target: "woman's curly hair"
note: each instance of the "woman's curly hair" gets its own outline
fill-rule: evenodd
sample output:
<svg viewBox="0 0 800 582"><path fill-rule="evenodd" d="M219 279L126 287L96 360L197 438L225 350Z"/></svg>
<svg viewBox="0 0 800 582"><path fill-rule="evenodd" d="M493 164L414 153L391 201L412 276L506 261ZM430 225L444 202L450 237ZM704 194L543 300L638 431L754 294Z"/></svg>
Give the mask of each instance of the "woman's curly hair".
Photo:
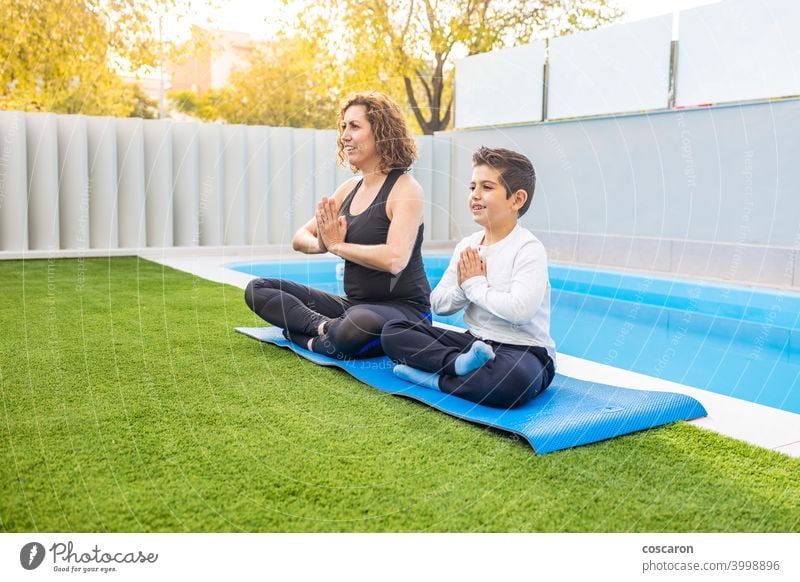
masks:
<svg viewBox="0 0 800 582"><path fill-rule="evenodd" d="M343 121L346 110L351 106L358 105L364 106L367 118L375 139L377 152L379 159L379 170L386 172L393 169L408 170L417 157L416 142L410 134L404 114L396 102L384 94L376 91L351 94L342 103L338 117L337 157L340 164L345 165L347 157L344 151L344 145L341 138Z"/></svg>

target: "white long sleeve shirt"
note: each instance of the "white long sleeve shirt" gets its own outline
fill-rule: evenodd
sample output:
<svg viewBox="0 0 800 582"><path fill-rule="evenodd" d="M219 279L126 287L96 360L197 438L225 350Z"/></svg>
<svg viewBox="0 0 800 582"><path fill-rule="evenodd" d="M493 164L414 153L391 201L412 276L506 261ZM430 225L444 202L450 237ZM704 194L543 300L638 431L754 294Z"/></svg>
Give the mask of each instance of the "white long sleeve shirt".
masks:
<svg viewBox="0 0 800 582"><path fill-rule="evenodd" d="M502 240L492 245L480 245L484 235L482 230L464 238L457 245L447 269L431 296L432 311L440 315L449 315L463 308L465 312L464 320L472 334L479 338L510 344L539 346L546 349L554 364L556 360L555 344L550 335L550 288L545 247L531 232L517 225L511 233ZM468 247L477 247L486 265L486 276L471 277L458 285L457 266L461 251Z"/></svg>

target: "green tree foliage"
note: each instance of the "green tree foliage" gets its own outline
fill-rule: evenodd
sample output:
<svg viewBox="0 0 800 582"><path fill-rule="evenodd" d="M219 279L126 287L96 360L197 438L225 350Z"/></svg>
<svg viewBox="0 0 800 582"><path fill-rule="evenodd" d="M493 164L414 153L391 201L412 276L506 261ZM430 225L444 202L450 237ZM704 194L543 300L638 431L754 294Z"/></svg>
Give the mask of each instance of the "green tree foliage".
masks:
<svg viewBox="0 0 800 582"><path fill-rule="evenodd" d="M201 120L213 122L218 121L228 121L232 123L242 123L237 118L225 119L222 117L219 109L221 101L225 99L224 94L227 90L224 89L220 90L212 90L206 91L201 97L194 91L189 90L175 91L168 93L173 108L178 111ZM260 122L255 122L255 124L260 124Z"/></svg>
<svg viewBox="0 0 800 582"><path fill-rule="evenodd" d="M248 69L233 72L229 89L222 92L217 106L221 117L229 122L278 126L329 128L335 127L338 86L337 72L329 67L326 59L318 59L313 46L300 38L284 38L264 45L254 52Z"/></svg>
<svg viewBox="0 0 800 582"><path fill-rule="evenodd" d="M137 86L124 83L113 68L123 66L135 69L144 66L156 66L160 57L157 14L176 9L180 0L0 0L0 109L123 116L151 114L146 99Z"/></svg>
<svg viewBox="0 0 800 582"><path fill-rule="evenodd" d="M335 128L337 103L340 96L339 73L329 67L329 60L318 58L312 44L299 37L283 38L256 46L246 67L232 72L228 86L217 90L210 90L200 95L192 91L171 92L169 96L175 109L203 120L252 125L328 128Z"/></svg>
<svg viewBox="0 0 800 582"><path fill-rule="evenodd" d="M196 92L187 90L183 91L172 91L168 93L168 96L171 101L173 106L176 110L189 115L197 116L200 100Z"/></svg>
<svg viewBox="0 0 800 582"><path fill-rule="evenodd" d="M456 58L573 32L590 29L613 20L623 14L606 0L283 0L294 9L293 24L305 41L314 47L313 52L326 68L341 71L340 87L347 89L377 88L398 96L400 86L415 120L423 133L430 134L448 127L452 116L454 68Z"/></svg>
<svg viewBox="0 0 800 582"><path fill-rule="evenodd" d="M128 114L129 117L137 117L147 119L157 119L159 116L159 104L153 99L147 96L138 84L134 84L129 86L132 109Z"/></svg>

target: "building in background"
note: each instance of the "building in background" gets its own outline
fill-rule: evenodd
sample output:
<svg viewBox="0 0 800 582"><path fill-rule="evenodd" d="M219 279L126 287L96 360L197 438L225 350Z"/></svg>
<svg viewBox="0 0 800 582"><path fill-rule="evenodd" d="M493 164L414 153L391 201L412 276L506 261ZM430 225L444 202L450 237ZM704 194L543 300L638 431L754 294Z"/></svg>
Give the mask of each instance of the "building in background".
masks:
<svg viewBox="0 0 800 582"><path fill-rule="evenodd" d="M160 80L156 72L155 74L137 76L131 75L120 75L120 78L125 82L131 84L137 84L140 88L145 96L157 103L159 102L161 87ZM169 90L169 84L165 87Z"/></svg>
<svg viewBox="0 0 800 582"><path fill-rule="evenodd" d="M256 46L250 34L241 32L217 30L208 30L194 26L192 30L192 37L187 46L187 57L181 61L167 64L167 73L170 78L169 84L172 91L194 91L200 96L210 89L218 89L227 85L233 69L247 67L250 57Z"/></svg>

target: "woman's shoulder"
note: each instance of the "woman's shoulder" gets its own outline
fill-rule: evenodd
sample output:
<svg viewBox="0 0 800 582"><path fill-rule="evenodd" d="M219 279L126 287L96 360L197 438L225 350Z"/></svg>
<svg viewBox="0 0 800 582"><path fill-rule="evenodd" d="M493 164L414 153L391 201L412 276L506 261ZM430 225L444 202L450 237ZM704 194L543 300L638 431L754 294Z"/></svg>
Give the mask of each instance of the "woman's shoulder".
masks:
<svg viewBox="0 0 800 582"><path fill-rule="evenodd" d="M334 193L332 197L340 201L344 199L359 183L362 177L359 176L354 176L350 178L339 184Z"/></svg>
<svg viewBox="0 0 800 582"><path fill-rule="evenodd" d="M362 176L358 175L354 175L346 180L339 184L337 191L350 191L357 186L362 179Z"/></svg>
<svg viewBox="0 0 800 582"><path fill-rule="evenodd" d="M397 179L389 195L391 197L401 197L405 198L412 197L417 197L421 198L423 195L423 191L421 186L417 180L407 172L403 172Z"/></svg>

